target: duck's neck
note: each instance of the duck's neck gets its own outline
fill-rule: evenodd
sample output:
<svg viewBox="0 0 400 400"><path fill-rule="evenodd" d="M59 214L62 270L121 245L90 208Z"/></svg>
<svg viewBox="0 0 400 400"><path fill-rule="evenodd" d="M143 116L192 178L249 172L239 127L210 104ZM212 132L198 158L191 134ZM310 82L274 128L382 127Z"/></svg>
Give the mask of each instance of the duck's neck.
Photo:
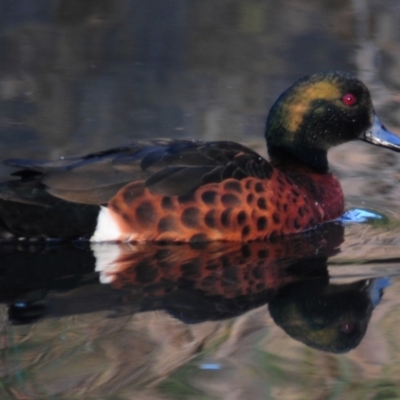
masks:
<svg viewBox="0 0 400 400"><path fill-rule="evenodd" d="M321 216L320 222L327 221L335 219L341 216L344 211L344 198L342 189L339 180L329 170L326 155L322 161L322 155L317 169L309 165L311 164L298 159L287 153L281 152L272 152L271 161L275 168L279 170L289 177L296 186L303 188L315 205L320 210Z"/></svg>
<svg viewBox="0 0 400 400"><path fill-rule="evenodd" d="M290 149L285 149L275 146L268 146L268 151L271 162L275 167L286 170L295 169L299 167L307 167L314 172L322 174L328 173L329 169L326 150L320 149L297 148L292 150Z"/></svg>

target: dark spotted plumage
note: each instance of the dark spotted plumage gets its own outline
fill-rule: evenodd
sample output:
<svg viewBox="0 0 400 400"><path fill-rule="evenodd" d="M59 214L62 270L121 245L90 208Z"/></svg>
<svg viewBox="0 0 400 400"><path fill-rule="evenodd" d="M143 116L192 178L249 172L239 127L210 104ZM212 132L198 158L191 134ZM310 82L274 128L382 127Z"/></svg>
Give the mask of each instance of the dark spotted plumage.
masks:
<svg viewBox="0 0 400 400"><path fill-rule="evenodd" d="M273 106L268 116L265 134L271 161L266 160L254 151L242 145L228 141L210 142L162 139L145 141L80 157L48 162L24 160L8 160L5 164L17 168L13 180L0 184L0 227L18 236L69 239L84 237L94 240L137 241L211 241L216 240L239 241L263 240L269 237L303 231L323 222L338 218L344 210L343 192L338 181L329 170L326 155L330 147L350 140L361 139L377 145L400 150L400 140L382 127L374 112L368 90L361 82L346 73L330 72L311 75L298 81L284 93ZM99 206L103 207L98 220Z"/></svg>

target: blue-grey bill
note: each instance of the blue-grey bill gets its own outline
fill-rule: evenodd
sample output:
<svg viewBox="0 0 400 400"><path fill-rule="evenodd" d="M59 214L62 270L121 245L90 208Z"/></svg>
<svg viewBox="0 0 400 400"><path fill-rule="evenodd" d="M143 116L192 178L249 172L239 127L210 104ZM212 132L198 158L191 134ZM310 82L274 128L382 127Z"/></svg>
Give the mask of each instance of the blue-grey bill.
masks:
<svg viewBox="0 0 400 400"><path fill-rule="evenodd" d="M400 137L386 129L377 116L375 114L372 126L365 132L361 138L362 140L375 145L391 149L400 152Z"/></svg>

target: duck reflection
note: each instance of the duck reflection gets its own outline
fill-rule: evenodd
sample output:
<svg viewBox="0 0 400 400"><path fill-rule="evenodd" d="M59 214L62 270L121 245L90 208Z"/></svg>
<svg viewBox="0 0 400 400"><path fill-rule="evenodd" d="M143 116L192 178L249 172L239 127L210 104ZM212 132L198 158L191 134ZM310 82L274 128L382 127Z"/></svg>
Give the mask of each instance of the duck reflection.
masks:
<svg viewBox="0 0 400 400"><path fill-rule="evenodd" d="M246 243L216 242L201 245L175 244L154 244L148 243L133 245L96 244L93 249L96 256L96 268L100 273L100 280L116 289L133 288L140 291L142 296L142 305L146 310L163 309L185 322L193 323L234 317L268 302L278 293L279 289L294 281L327 276L326 259L331 255L336 254L343 239L343 227L338 224L331 224L304 234L290 237L284 236L265 242Z"/></svg>
<svg viewBox="0 0 400 400"><path fill-rule="evenodd" d="M274 322L293 338L311 347L328 352L339 353L346 352L356 347L361 341L366 331L373 309L380 300L384 289L389 283L387 278L363 280L347 284L330 284L328 278L324 279L312 280L291 283L282 288L269 302L268 307Z"/></svg>
<svg viewBox="0 0 400 400"><path fill-rule="evenodd" d="M386 279L373 279L344 284L330 284L327 266L328 257L338 254L343 238L343 226L338 223L329 223L301 235L281 237L269 241L243 244L216 242L198 245L182 244L102 244L90 245L85 243L52 245L25 243L2 245L0 249L1 260L0 275L0 301L9 305L9 319L15 323L34 321L39 318L79 314L103 310L112 310L113 315L129 314L154 310L164 310L186 323L197 323L211 320L215 321L238 316L249 310L267 304L272 318L287 334L311 347L328 352L346 352L358 345L364 335L373 310L388 283Z"/></svg>

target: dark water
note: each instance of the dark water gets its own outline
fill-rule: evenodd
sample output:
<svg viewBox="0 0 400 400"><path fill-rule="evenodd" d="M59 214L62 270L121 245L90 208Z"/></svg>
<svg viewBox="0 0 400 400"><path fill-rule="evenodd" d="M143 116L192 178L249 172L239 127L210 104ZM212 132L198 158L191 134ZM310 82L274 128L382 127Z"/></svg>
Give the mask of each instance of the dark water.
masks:
<svg viewBox="0 0 400 400"><path fill-rule="evenodd" d="M349 211L345 218L302 235L261 244L210 244L205 246L101 245L24 242L0 245L0 399L217 399L326 399L399 399L400 341L398 333L400 305L400 217L398 206L400 195L400 160L398 154L354 142L333 150L329 158L343 185ZM164 137L238 140L265 154L262 135L266 114L274 99L289 85L302 75L325 69L344 69L356 74L370 87L376 109L382 120L396 132L400 124L399 89L399 41L400 5L395 1L231 1L135 0L38 1L3 1L0 5L0 150L3 157L55 158L99 150L143 137ZM2 166L2 177L9 172Z"/></svg>

